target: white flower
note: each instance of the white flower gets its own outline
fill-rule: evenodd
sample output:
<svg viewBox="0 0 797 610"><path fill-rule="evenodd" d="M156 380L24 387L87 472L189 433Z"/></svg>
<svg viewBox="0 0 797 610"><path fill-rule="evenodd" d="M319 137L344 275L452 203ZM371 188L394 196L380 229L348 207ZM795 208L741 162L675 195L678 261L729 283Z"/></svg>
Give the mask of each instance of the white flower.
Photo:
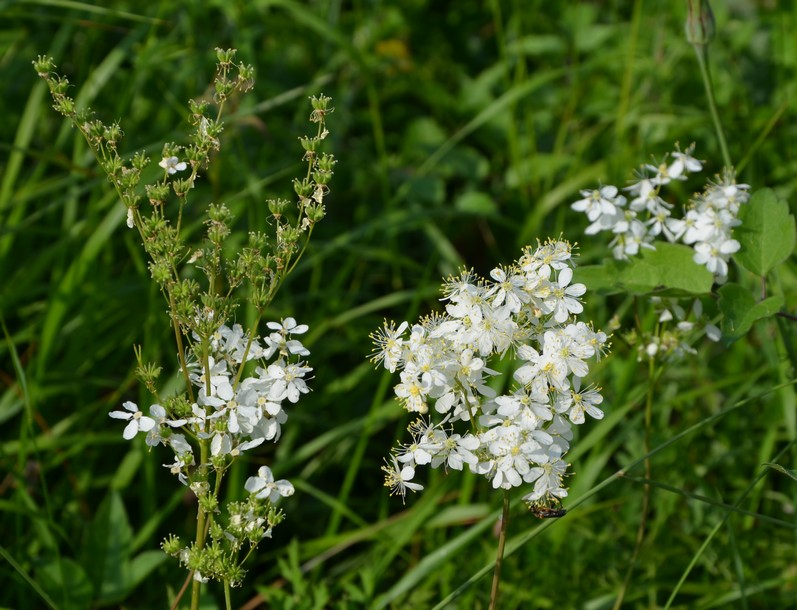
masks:
<svg viewBox="0 0 797 610"><path fill-rule="evenodd" d="M703 170L702 162L692 156L692 152L694 151L694 144L682 152L678 150L670 153L670 156L674 158L675 160L671 166L671 174L674 168L680 168L680 171L695 172L699 172Z"/></svg>
<svg viewBox="0 0 797 610"><path fill-rule="evenodd" d="M278 361L277 363L270 365L267 369L268 376L274 380L269 392L269 400L274 401L280 401L286 398L293 403L298 402L300 395L310 391L302 377L307 373L312 371L312 368L302 366L298 364L286 364L282 361Z"/></svg>
<svg viewBox="0 0 797 610"><path fill-rule="evenodd" d="M179 171L184 171L187 167L186 162L179 161L178 157L174 156L169 157L165 157L159 162L159 166L166 170L169 175L172 175Z"/></svg>
<svg viewBox="0 0 797 610"><path fill-rule="evenodd" d="M245 489L259 499L267 499L273 504L277 502L281 497L288 497L294 494L294 487L289 481L285 480L275 481L274 477L271 470L268 466L261 466L258 470L258 475L254 477L249 477L245 484Z"/></svg>
<svg viewBox="0 0 797 610"><path fill-rule="evenodd" d="M417 412L423 414L428 411L428 407L426 403L426 397L430 387L426 384L418 377L416 369L408 368L400 373L401 383L394 387L394 392L398 398L402 401L406 409L411 412Z"/></svg>
<svg viewBox="0 0 797 610"><path fill-rule="evenodd" d="M548 495L558 498L562 498L567 496L567 492L562 483L568 465L562 460L556 451L553 451L551 458L541 466L532 468L529 471L524 477L525 482L535 482L534 490L522 498L526 501L531 502L537 501Z"/></svg>
<svg viewBox="0 0 797 610"><path fill-rule="evenodd" d="M561 482L568 465L559 459L568 450L573 436L571 421L559 414L603 416L596 406L602 399L596 390L581 391L578 380L571 391L571 375L577 379L588 374L587 359L603 354L608 337L582 322L566 323L584 310L579 298L587 291L584 285L573 283L571 245L561 241L549 241L533 250L527 247L518 262L491 270L492 282L480 279L473 271L464 271L444 282L445 312L424 317L412 327L409 338L403 336L409 325L386 324L372 336L377 349L372 359L392 371L400 370L400 381L393 390L407 410L426 413L431 405L446 418L438 424L423 421L410 427L413 443L396 448L383 468L391 492L403 496L424 488L413 481L417 467L427 465L462 471L467 463L473 473L485 476L495 488L508 489L532 481L539 496L562 497L567 494ZM489 368L490 358L505 354L513 346L522 362L512 375L522 385L510 395L495 397L496 391L487 385L488 377L502 374ZM612 186L589 195L583 205L597 207L601 219L619 209L622 215L626 200ZM455 433L459 421L469 422L470 432ZM637 224L646 233L644 224L631 218L629 234ZM558 397L555 414L551 401ZM449 421L451 429L441 427ZM611 195L612 201L600 202Z"/></svg>
<svg viewBox="0 0 797 610"><path fill-rule="evenodd" d="M396 456L392 456L392 464L386 461L386 465L381 467L385 474L385 485L391 489L391 495L398 494L402 496L402 500L405 498L407 490L414 491L419 491L423 489L422 485L411 482L415 474L415 469L411 466L407 465L403 467L399 466Z"/></svg>
<svg viewBox="0 0 797 610"><path fill-rule="evenodd" d="M580 283L569 285L573 275L573 270L568 267L561 270L558 277L557 282L553 284L550 297L543 302L547 311L553 313L554 320L560 324L565 322L569 318L570 314L577 314L583 312L583 307L577 298L583 296L586 291L585 285Z"/></svg>
<svg viewBox="0 0 797 610"><path fill-rule="evenodd" d="M525 290L526 279L525 276L516 274L508 275L505 269L499 267L494 269L489 273L496 282L484 296L487 297L495 295L491 304L494 307L499 307L505 303L510 312L515 313L519 312L523 304L530 300L530 296Z"/></svg>
<svg viewBox="0 0 797 610"><path fill-rule="evenodd" d="M127 210L126 224L131 229L135 227L135 223L134 208L132 207L128 207Z"/></svg>
<svg viewBox="0 0 797 610"><path fill-rule="evenodd" d="M192 382L200 389L200 393L199 404L210 404L216 407L221 407L235 395L230 380L230 373L227 369L227 362L224 360L217 361L211 356L208 361L210 374L208 375L203 366L200 368L201 374L192 373L190 377ZM210 393L208 393L208 384L210 387Z"/></svg>
<svg viewBox="0 0 797 610"><path fill-rule="evenodd" d="M127 440L131 440L140 432L147 432L156 426L156 421L141 412L136 404L126 400L122 405L126 411L113 411L108 414L111 418L127 420L129 421L123 432L123 437Z"/></svg>
<svg viewBox="0 0 797 610"><path fill-rule="evenodd" d="M630 193L636 196L629 202L629 209L638 212L646 210L651 211L657 210L662 207L667 207L667 205L659 196L659 187L655 185L647 177L643 179L627 188Z"/></svg>
<svg viewBox="0 0 797 610"><path fill-rule="evenodd" d="M462 436L458 434L453 434L444 439L442 446L434 457L431 464L435 468L444 463L446 466L455 470L462 470L465 463L469 464L472 468L479 461L474 452L478 450L480 446L480 441L476 436L469 434Z"/></svg>
<svg viewBox="0 0 797 610"><path fill-rule="evenodd" d="M189 480L187 475L189 467L194 465L194 457L190 447L187 443L182 435L177 434L170 437L170 443L175 453L175 461L171 464L163 464L164 467L168 468L172 474L177 475L179 481L184 485L189 485ZM177 449L182 447L183 442L188 448L185 452ZM174 441L179 437L182 441L175 443Z"/></svg>
<svg viewBox="0 0 797 610"><path fill-rule="evenodd" d="M240 324L234 324L232 328L222 325L217 332L217 340L214 348L229 355L238 365L243 362L244 353L248 346L248 351L246 354L246 360L258 359L263 357L263 349L256 339L252 339L251 344L249 334L244 332Z"/></svg>
<svg viewBox="0 0 797 610"><path fill-rule="evenodd" d="M187 454L191 454L191 462L193 465L193 450L190 444L186 440L184 435L180 434L174 434L169 437L168 442L175 454L179 456Z"/></svg>
<svg viewBox="0 0 797 610"><path fill-rule="evenodd" d="M402 336L408 327L408 323L404 321L396 328L394 323L385 321L383 327L369 336L374 343L376 348L375 352L371 355L371 361L376 364L383 363L384 367L393 373L400 364L403 357L403 349L404 341Z"/></svg>
<svg viewBox="0 0 797 610"><path fill-rule="evenodd" d="M585 420L585 412L595 419L602 419L604 415L603 411L596 406L603 402L603 397L594 389L580 390L581 378L574 376L572 389L569 392L560 394L558 403L561 400L561 407L557 408L557 412L566 412L571 422L575 424L583 424Z"/></svg>
<svg viewBox="0 0 797 610"><path fill-rule="evenodd" d="M158 424L150 429L147 435L146 444L150 446L155 446L166 440L160 435L160 430L162 426L169 426L174 428L179 427L187 423L187 419L171 420L166 419L167 413L163 406L154 403L150 408L150 416Z"/></svg>
<svg viewBox="0 0 797 610"><path fill-rule="evenodd" d="M307 356L311 353L304 347L300 341L287 338L292 334L303 334L310 328L306 325L298 325L293 317L285 318L282 323L272 322L267 322L267 327L275 331L264 339L268 347L264 353L264 357L269 358L276 352L279 352L282 356L286 357L290 355Z"/></svg>
<svg viewBox="0 0 797 610"><path fill-rule="evenodd" d="M596 190L582 190L581 194L584 198L570 205L573 210L586 213L588 219L592 222L596 221L600 216L606 215L610 216L616 214L616 203L615 199L618 195L618 189L614 186L608 185Z"/></svg>
<svg viewBox="0 0 797 610"><path fill-rule="evenodd" d="M693 257L694 262L698 264L705 265L707 269L720 278L726 278L728 271L727 261L731 254L739 250L740 246L738 241L731 239L727 239L719 242L700 242L695 245L695 254Z"/></svg>

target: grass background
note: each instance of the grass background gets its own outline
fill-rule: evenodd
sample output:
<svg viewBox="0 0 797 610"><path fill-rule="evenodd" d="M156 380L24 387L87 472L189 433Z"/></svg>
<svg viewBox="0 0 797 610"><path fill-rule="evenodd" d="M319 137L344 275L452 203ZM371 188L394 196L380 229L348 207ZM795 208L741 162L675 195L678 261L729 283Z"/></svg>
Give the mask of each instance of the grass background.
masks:
<svg viewBox="0 0 797 610"><path fill-rule="evenodd" d="M710 175L722 168L694 53L683 37L685 2L484 2L194 1L85 3L43 0L0 4L0 279L0 309L7 337L0 347L0 554L0 605L10 608L87 607L167 607L185 574L157 552L157 542L170 531L190 536L195 512L189 496L160 465L169 455L123 441L120 426L106 415L124 400L147 400L133 378L133 344L143 344L145 358L161 361L173 377L174 352L161 297L150 282L141 246L124 225L124 212L85 144L54 110L30 63L39 54L50 54L73 85L72 95L108 122L120 118L126 136L121 149L158 155L163 141L186 142L186 101L203 93L212 76L215 47L236 47L239 59L257 66L257 84L227 118L222 153L193 195L194 203L226 202L243 230L264 225L266 197L288 196L301 154L296 138L305 132L309 95L323 92L334 99L329 145L339 159L325 220L271 313L308 323L314 391L291 415L279 445L261 450L229 477L231 498L260 462L294 483L298 493L283 505L289 518L257 556L244 587L234 592L237 606L255 608L265 594L272 608L487 608L489 580L476 578L494 559L500 499L469 474L430 473L425 492L402 503L386 495L379 466L409 421L390 397L393 380L367 363L370 333L385 317L404 320L435 308L440 277L464 263L483 273L518 256L522 245L559 234L580 244L581 263L596 262L608 254L603 239L580 239L587 220L568 209L581 188L625 183L635 166L694 141ZM699 355L672 364L657 389L652 432L654 489L648 533L632 575L626 608L658 608L676 591L673 608L788 608L797 605L796 482L762 463L797 466L795 400L787 351L794 340L794 324L766 322L733 346L698 345ZM631 561L642 502L641 467L620 479L613 474L643 457L642 399L648 384L643 366L616 340L614 354L592 375L605 389L607 418L576 431L568 517L540 524L516 502L502 587L502 608L610 608ZM793 200L797 173L794 111L797 10L790 2L714 2L718 35L709 49L717 100L740 180ZM626 297L588 297L588 312L598 328L630 304ZM793 313L796 299L793 261L771 279ZM756 280L736 269L736 279L754 286ZM205 607L222 598L212 587Z"/></svg>

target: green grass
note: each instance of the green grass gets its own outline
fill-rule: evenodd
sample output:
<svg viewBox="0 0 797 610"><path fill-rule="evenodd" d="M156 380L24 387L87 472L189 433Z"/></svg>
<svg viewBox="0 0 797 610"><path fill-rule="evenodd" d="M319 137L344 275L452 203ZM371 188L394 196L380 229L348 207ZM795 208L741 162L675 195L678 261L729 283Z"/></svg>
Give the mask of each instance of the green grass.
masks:
<svg viewBox="0 0 797 610"><path fill-rule="evenodd" d="M147 574L131 592L102 591L107 607L167 607L185 575L171 560L160 562L157 544L170 530L191 536L195 512L189 496L161 466L167 453L124 441L109 413L125 400L147 400L133 376L133 344L174 371L174 352L162 297L151 284L141 246L124 225L124 211L82 140L54 110L30 63L39 53L51 55L73 84L72 95L108 121L120 119L126 135L122 150L159 155L163 140L185 142L187 99L201 95L212 74L215 47L233 46L258 72L256 88L228 115L221 154L193 196L193 202L226 202L243 231L266 224L265 197L288 196L309 96L322 91L334 99L330 148L339 159L325 221L270 312L308 322L314 392L291 415L279 445L255 451L248 466L230 474L231 495L258 464L269 463L298 490L283 506L288 518L254 563L244 587L233 592L237 606L267 594L273 608L486 608L500 499L471 475L430 473L426 491L402 504L383 489L380 464L409 421L391 397L391 379L368 364L369 334L385 317L408 321L436 307L439 279L463 263L483 272L516 258L522 245L560 234L579 243L582 264L608 256L603 239L583 239L585 219L568 208L581 188L624 183L635 166L692 141L711 175L722 165L694 53L683 37L684 2L445 2L367 3L264 1L240 2L85 3L32 1L0 3L0 109L0 312L7 333L0 347L0 555L0 607L93 608L89 582L102 582L101 536L115 540L131 575ZM789 608L797 604L796 481L764 463L797 468L797 401L792 383L795 323L759 322L749 336L731 345L699 344L698 355L671 364L657 387L652 427L652 502L645 540L630 579L625 607L658 608L674 595L673 608ZM604 388L606 419L583 427L568 459L574 464L568 517L540 523L519 507L512 511L501 608L610 608L622 584L634 548L643 489L645 367L616 340L613 353L592 376ZM797 125L794 120L797 10L788 3L714 2L718 34L709 53L720 113L741 181L795 201ZM630 305L630 297L587 295L588 312L598 328ZM788 261L775 277L793 314L797 297L794 262ZM221 590L211 587L206 604L222 603ZM755 283L737 268L736 281Z"/></svg>

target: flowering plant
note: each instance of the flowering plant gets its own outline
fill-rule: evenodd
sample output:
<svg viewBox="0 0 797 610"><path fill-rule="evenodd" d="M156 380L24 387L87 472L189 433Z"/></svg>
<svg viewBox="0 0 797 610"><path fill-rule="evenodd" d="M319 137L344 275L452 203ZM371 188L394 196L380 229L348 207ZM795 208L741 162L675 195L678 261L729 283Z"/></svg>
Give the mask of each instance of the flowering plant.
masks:
<svg viewBox="0 0 797 610"><path fill-rule="evenodd" d="M535 249L527 247L519 260L509 266L494 268L488 281L467 270L443 283L445 313L426 316L414 325L387 323L372 336L377 348L372 359L392 372L399 371L400 381L393 391L406 410L423 416L408 427L413 442L396 447L386 467L386 485L402 496L423 486L413 481L417 465L462 470L464 466L488 479L494 488L508 490L526 483L533 486L523 498L532 509L558 504L567 494L564 481L568 466L563 458L573 437L571 425L584 423L587 414L596 419L603 418L599 389L581 384L588 371L587 360L600 357L607 347L607 335L574 318L584 310L579 298L585 294L585 285L573 282L572 245L563 241L549 241ZM487 383L500 374L489 363L513 350L519 360L512 376L517 385L508 393L500 395Z"/></svg>
<svg viewBox="0 0 797 610"><path fill-rule="evenodd" d="M629 343L638 347L641 359L695 352L691 345L697 332L705 333L710 339L732 341L746 334L756 320L776 315L783 304L782 296L765 296L758 303L747 288L729 279L731 260L762 278L791 254L795 243L795 222L786 202L781 200L769 189L761 189L751 195L749 185L736 183L734 168L726 167L684 206L684 214L678 218L675 204L664 200L663 191L668 185L686 180L690 174L702 171L704 163L693 156L694 145L682 152L678 147L660 163L643 165L632 184L624 189L628 197L612 184L581 192L582 198L571 205L574 210L585 213L590 223L585 230L587 236L610 231L614 236L609 245L615 260L583 269L587 284L599 291L629 293L650 299L656 312L656 330L652 333L639 328L627 338ZM704 297L718 295L717 306ZM712 295L714 284L722 286Z"/></svg>
<svg viewBox="0 0 797 610"><path fill-rule="evenodd" d="M732 229L742 223L738 218L741 206L749 201L749 185L736 183L735 174L730 167L714 182L709 181L703 193L695 197L687 207L683 219L672 216L674 205L662 199L661 190L673 181L685 181L689 174L702 171L703 163L692 156L694 149L693 145L682 153L677 147L660 164L644 164L637 175L637 181L624 189L631 197L630 201L615 186L607 185L595 190L581 191L582 199L572 204L572 209L585 213L591 223L584 232L589 235L608 230L615 235L610 245L615 258L625 260L640 253L641 248L655 249L654 240L662 235L670 242L682 241L694 248L693 262L706 266L719 284L727 281L729 257L740 249L740 243L732 237Z"/></svg>
<svg viewBox="0 0 797 610"><path fill-rule="evenodd" d="M222 479L236 459L267 441L276 443L288 418L286 409L310 391L305 382L312 370L304 359L310 354L297 337L309 330L292 317L266 323L269 332L261 338L256 332L279 288L300 259L315 225L326 216L324 202L336 160L320 148L328 133L325 118L332 111L327 96L312 97L310 121L316 126L315 135L299 138L307 173L293 180L296 203L274 198L267 202L275 229L273 236L252 230L245 246L235 251L228 239L233 232L231 211L222 202L207 205L206 233L200 244L188 244L184 236L184 214L190 205L189 196L200 174L220 148L223 106L232 94L253 88L254 68L234 62L235 49L218 49L213 101L189 101L193 132L190 146L166 143L156 172L146 154L137 153L127 161L116 150L123 134L119 124L105 125L88 110L78 109L68 94L69 80L55 74L52 58L40 57L33 64L50 89L55 109L67 117L86 139L125 206L128 228L137 231L150 258L149 272L167 301L184 389L168 397L156 385L162 367L142 361L141 348L136 348L137 375L154 399L146 413L130 400L109 415L126 423L121 436L130 441L141 433L149 447L164 445L172 451L171 461L163 465L197 496L196 538L189 544L169 535L162 548L188 568L193 578L191 608L198 609L202 582L212 579L224 582L226 607L231 607L229 588L240 584L245 573L242 566L254 549L285 517L276 504L295 491L287 480L276 480L270 468L265 465L245 481L246 500L221 506ZM232 320L241 301L247 303L255 314L249 330ZM148 183L145 176L160 174Z"/></svg>

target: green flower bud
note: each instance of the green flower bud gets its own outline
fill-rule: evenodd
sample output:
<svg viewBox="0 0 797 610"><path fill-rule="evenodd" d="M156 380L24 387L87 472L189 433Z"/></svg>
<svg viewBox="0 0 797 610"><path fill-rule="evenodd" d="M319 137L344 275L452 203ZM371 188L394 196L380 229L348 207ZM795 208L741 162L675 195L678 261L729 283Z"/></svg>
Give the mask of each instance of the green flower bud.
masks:
<svg viewBox="0 0 797 610"><path fill-rule="evenodd" d="M217 47L215 50L216 52L218 62L222 65L228 65L232 62L234 58L236 53L236 49L222 49Z"/></svg>
<svg viewBox="0 0 797 610"><path fill-rule="evenodd" d="M703 46L708 45L715 35L715 23L713 14L708 0L687 0L687 8L688 12L685 27L685 31L686 37L689 43L696 46Z"/></svg>
<svg viewBox="0 0 797 610"><path fill-rule="evenodd" d="M280 199L272 199L267 201L267 204L271 213L276 217L281 217L285 209L290 203L286 200Z"/></svg>
<svg viewBox="0 0 797 610"><path fill-rule="evenodd" d="M32 62L36 71L41 78L46 78L51 71L55 69L55 65L51 57L39 55L36 60Z"/></svg>

